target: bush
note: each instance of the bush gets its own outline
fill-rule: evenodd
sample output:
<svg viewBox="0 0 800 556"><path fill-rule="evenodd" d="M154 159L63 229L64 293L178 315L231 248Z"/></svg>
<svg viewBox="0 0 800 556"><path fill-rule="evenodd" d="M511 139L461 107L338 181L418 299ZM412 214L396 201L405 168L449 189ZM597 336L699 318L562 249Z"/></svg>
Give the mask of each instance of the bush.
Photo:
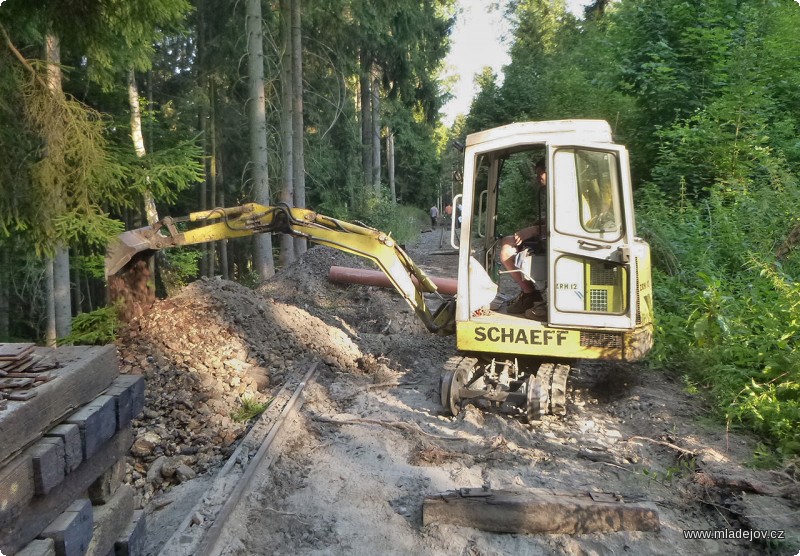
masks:
<svg viewBox="0 0 800 556"><path fill-rule="evenodd" d="M59 345L101 345L111 343L116 340L116 333L120 325L117 306L109 306L87 313L83 313L73 318L71 334L58 340Z"/></svg>
<svg viewBox="0 0 800 556"><path fill-rule="evenodd" d="M394 203L386 197L368 199L364 209L354 216L368 226L378 229L391 235L397 243L403 245L416 239L424 226L428 225L429 217L426 211L418 208Z"/></svg>
<svg viewBox="0 0 800 556"><path fill-rule="evenodd" d="M720 416L730 424L757 432L771 449L783 458L800 454L800 288L795 277L800 275L800 258L795 253L783 260L777 260L773 251L792 226L792 208L799 200L793 188L777 188L772 184L749 182L747 188L731 191L728 184L721 184L704 198L670 200L649 190L643 192L638 215L641 220L640 230L653 246L656 317L656 344L651 359L684 371L689 381L712 399Z"/></svg>

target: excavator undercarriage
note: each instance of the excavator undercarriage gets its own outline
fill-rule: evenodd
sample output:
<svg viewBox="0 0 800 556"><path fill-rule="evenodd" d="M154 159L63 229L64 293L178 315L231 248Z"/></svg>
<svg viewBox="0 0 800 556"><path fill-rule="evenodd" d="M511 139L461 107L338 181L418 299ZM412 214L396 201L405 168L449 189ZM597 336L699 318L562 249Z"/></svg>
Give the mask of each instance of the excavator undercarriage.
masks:
<svg viewBox="0 0 800 556"><path fill-rule="evenodd" d="M564 415L566 411L567 380L571 367L564 363L545 362L537 358L501 360L481 355L477 357L456 356L449 361L440 381L441 405L453 415L458 415L466 404L470 404L508 414L521 416L529 422L539 421L544 415Z"/></svg>

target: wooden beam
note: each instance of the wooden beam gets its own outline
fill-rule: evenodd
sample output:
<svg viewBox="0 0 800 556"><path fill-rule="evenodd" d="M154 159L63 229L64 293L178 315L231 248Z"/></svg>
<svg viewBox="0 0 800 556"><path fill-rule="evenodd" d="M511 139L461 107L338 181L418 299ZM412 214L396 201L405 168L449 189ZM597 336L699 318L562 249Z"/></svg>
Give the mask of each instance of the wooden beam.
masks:
<svg viewBox="0 0 800 556"><path fill-rule="evenodd" d="M74 501L84 496L87 490L107 469L126 456L133 441L133 433L131 427L119 432L110 440L89 460L84 462L55 487L45 497L32 497L32 491L34 487L30 457L26 455L20 459L23 466L21 479L16 488L23 486L23 481L28 483L27 492L19 492L19 499L12 499L8 502L16 502L15 506L0 509L0 548L13 554L23 548L38 535ZM30 477L24 468L31 469Z"/></svg>
<svg viewBox="0 0 800 556"><path fill-rule="evenodd" d="M423 525L438 522L474 528L494 532L580 534L627 530L656 531L660 529L659 516L654 507L638 504L629 504L615 501L611 495L580 493L556 493L546 490L529 490L521 491L473 489L466 488L426 497L423 504Z"/></svg>
<svg viewBox="0 0 800 556"><path fill-rule="evenodd" d="M119 373L119 369L115 345L101 346L66 346L55 349L45 348L36 348L36 354L45 354L59 362L61 367L51 372L54 378L36 388L37 396L26 401L9 401L7 410L0 412L0 460L7 461L23 448L38 439L43 433L59 422L69 413L93 400L104 390L110 386Z"/></svg>

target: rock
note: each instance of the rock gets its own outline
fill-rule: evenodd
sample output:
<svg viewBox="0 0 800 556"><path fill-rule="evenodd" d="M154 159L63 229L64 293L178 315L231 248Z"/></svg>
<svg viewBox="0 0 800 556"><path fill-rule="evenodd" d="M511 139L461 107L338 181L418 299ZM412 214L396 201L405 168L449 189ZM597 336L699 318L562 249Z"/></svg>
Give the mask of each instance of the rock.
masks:
<svg viewBox="0 0 800 556"><path fill-rule="evenodd" d="M196 473L190 467L185 464L180 464L175 471L175 476L179 483L194 479L196 477Z"/></svg>
<svg viewBox="0 0 800 556"><path fill-rule="evenodd" d="M162 456L154 460L147 472L147 483L152 485L159 486L163 483L163 468L168 459L166 456Z"/></svg>
<svg viewBox="0 0 800 556"><path fill-rule="evenodd" d="M155 445L151 442L143 438L138 438L133 444L131 448L131 452L134 456L141 457L152 455Z"/></svg>
<svg viewBox="0 0 800 556"><path fill-rule="evenodd" d="M176 457L171 457L166 460L163 465L160 472L162 476L167 479L171 479L175 475L178 467L184 463L180 458Z"/></svg>

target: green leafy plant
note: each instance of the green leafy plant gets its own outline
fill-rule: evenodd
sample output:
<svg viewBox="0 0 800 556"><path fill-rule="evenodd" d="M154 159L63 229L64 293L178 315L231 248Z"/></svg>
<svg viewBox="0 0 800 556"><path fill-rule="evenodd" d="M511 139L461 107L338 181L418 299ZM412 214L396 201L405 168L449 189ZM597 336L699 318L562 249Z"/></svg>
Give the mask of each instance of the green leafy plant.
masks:
<svg viewBox="0 0 800 556"><path fill-rule="evenodd" d="M58 341L59 345L100 345L114 342L120 325L117 306L109 306L90 312L80 314L73 319L71 333Z"/></svg>

